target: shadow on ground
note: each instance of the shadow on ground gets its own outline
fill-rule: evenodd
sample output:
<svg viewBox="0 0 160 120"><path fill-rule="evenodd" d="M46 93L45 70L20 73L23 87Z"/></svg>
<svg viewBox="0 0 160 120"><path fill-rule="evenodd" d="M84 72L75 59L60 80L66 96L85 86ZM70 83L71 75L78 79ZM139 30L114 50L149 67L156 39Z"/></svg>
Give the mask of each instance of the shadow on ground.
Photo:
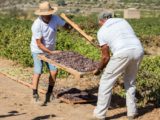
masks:
<svg viewBox="0 0 160 120"><path fill-rule="evenodd" d="M27 113L19 113L18 111L14 110L9 112L7 113L9 114L4 115L0 115L0 118L4 118L9 117L22 115Z"/></svg>
<svg viewBox="0 0 160 120"><path fill-rule="evenodd" d="M110 105L110 109L115 108L121 107L125 107L125 102L126 104L125 100L126 99L122 97L115 93L113 94L112 95L111 104ZM91 89L87 89L86 91L91 94L99 93L98 92L98 87L95 87ZM96 104L96 102L92 102L94 103L90 103L95 106Z"/></svg>
<svg viewBox="0 0 160 120"><path fill-rule="evenodd" d="M154 108L155 110L155 106L153 105L148 105L150 106L142 107L138 108L138 114L137 118L142 116L145 115L145 114L151 112ZM107 119L117 119L121 117L125 116L128 114L126 112L122 112L122 113L117 114L113 116L107 117Z"/></svg>
<svg viewBox="0 0 160 120"><path fill-rule="evenodd" d="M55 117L56 117L53 113L52 115L48 115L40 116L34 118L31 120L44 120L49 119Z"/></svg>

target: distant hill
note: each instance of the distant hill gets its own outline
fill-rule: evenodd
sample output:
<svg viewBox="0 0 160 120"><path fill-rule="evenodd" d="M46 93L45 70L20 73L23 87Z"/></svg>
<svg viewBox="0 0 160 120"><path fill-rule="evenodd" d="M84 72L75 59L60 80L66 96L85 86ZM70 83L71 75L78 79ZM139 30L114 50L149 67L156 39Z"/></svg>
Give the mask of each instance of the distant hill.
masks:
<svg viewBox="0 0 160 120"><path fill-rule="evenodd" d="M142 3L148 5L149 4L160 5L160 0L119 0L119 2L130 3Z"/></svg>
<svg viewBox="0 0 160 120"><path fill-rule="evenodd" d="M113 10L120 9L131 8L133 7L138 9L155 10L160 10L160 0L48 0L53 4L59 6L59 10L62 11L70 13L79 13L88 14L96 11L98 12L104 9L115 9ZM38 6L38 4L45 0L0 0L0 12L3 13L15 14L19 14L20 16L29 12L34 13L31 11L34 11Z"/></svg>
<svg viewBox="0 0 160 120"><path fill-rule="evenodd" d="M87 6L96 7L113 8L119 8L117 9L130 7L145 8L153 8L160 9L160 0L48 0L53 3L57 3L59 5L73 6L82 7ZM22 8L30 7L34 7L38 5L41 1L45 1L43 0L0 0L0 8L2 9L11 8L16 6Z"/></svg>
<svg viewBox="0 0 160 120"><path fill-rule="evenodd" d="M24 7L27 6L29 7L30 6L34 6L39 2L37 0L0 0L0 8L3 9L7 9L15 7L19 8L17 7L22 8Z"/></svg>

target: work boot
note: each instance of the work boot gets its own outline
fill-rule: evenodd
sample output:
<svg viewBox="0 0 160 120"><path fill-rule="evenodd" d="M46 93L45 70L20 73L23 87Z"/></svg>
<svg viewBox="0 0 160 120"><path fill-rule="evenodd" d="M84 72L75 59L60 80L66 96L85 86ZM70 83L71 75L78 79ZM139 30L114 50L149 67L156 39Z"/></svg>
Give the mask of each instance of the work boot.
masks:
<svg viewBox="0 0 160 120"><path fill-rule="evenodd" d="M133 119L137 118L138 114L136 112L136 114L132 116L128 116L128 120L135 120Z"/></svg>
<svg viewBox="0 0 160 120"><path fill-rule="evenodd" d="M52 94L53 93L46 93L45 100L43 104L42 105L42 106L46 106L49 101L50 103L50 98Z"/></svg>
<svg viewBox="0 0 160 120"><path fill-rule="evenodd" d="M34 94L32 98L31 102L35 104L40 104L40 99L38 94Z"/></svg>
<svg viewBox="0 0 160 120"><path fill-rule="evenodd" d="M33 98L35 101L36 103L39 99L39 95L38 94L34 94L33 97Z"/></svg>
<svg viewBox="0 0 160 120"><path fill-rule="evenodd" d="M134 116L128 116L128 120L134 120L135 119Z"/></svg>

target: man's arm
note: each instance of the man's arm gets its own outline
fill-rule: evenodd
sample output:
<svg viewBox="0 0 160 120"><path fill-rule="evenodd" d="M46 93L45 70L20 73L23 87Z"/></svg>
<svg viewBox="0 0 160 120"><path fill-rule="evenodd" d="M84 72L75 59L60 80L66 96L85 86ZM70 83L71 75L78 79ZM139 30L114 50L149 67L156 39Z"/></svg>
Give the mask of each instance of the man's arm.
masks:
<svg viewBox="0 0 160 120"><path fill-rule="evenodd" d="M42 36L40 39L36 39L37 45L41 50L50 54L52 54L52 51L46 48L42 43Z"/></svg>
<svg viewBox="0 0 160 120"><path fill-rule="evenodd" d="M101 71L105 68L108 63L110 59L110 56L109 47L106 43L105 45L101 46L101 61L98 68L93 72L95 75L99 75Z"/></svg>

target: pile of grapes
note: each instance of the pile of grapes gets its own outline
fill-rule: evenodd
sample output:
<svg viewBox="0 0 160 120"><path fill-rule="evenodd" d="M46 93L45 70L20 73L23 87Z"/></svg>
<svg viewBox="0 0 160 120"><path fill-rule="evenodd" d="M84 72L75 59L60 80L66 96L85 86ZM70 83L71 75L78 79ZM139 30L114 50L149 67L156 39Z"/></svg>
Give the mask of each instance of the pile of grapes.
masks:
<svg viewBox="0 0 160 120"><path fill-rule="evenodd" d="M89 72L95 70L98 66L99 62L96 62L81 55L77 53L69 51L61 51L61 52L46 56L50 59L54 60L56 62L71 68L76 70L80 72Z"/></svg>

